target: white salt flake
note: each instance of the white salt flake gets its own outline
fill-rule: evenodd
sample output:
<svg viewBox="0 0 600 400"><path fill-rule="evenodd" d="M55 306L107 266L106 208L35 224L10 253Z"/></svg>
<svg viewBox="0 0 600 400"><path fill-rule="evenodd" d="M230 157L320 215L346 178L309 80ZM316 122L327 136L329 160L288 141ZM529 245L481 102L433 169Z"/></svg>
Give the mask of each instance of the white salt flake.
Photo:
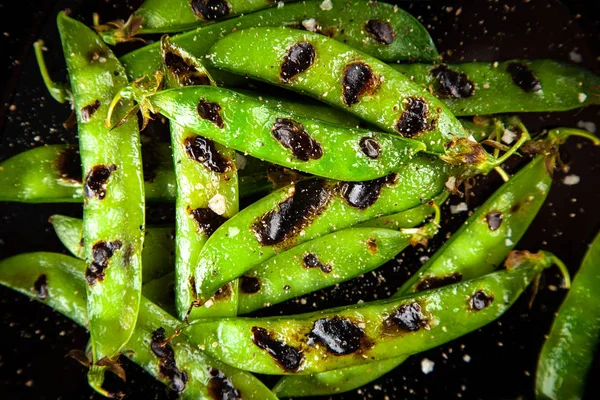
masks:
<svg viewBox="0 0 600 400"><path fill-rule="evenodd" d="M467 354L466 353L463 357L464 362L470 363L469 362L471 361L471 356Z"/></svg>
<svg viewBox="0 0 600 400"><path fill-rule="evenodd" d="M509 130L510 129L505 129L503 133L503 135L501 139L505 144L511 144L516 139L517 135L516 133Z"/></svg>
<svg viewBox="0 0 600 400"><path fill-rule="evenodd" d="M456 187L456 178L452 176L448 178L448 179L445 183L446 188L451 191L453 191Z"/></svg>
<svg viewBox="0 0 600 400"><path fill-rule="evenodd" d="M302 23L303 27L308 31L312 32L316 32L317 30L317 24L315 19L313 18L311 18L307 20L303 20Z"/></svg>
<svg viewBox="0 0 600 400"><path fill-rule="evenodd" d="M228 230L228 236L230 237L234 237L238 235L240 231L239 228L235 227L230 227Z"/></svg>
<svg viewBox="0 0 600 400"><path fill-rule="evenodd" d="M224 196L220 194L217 194L214 196L209 200L208 207L217 214L219 215L223 215L225 213L226 209L226 200Z"/></svg>
<svg viewBox="0 0 600 400"><path fill-rule="evenodd" d="M238 170L242 170L246 167L247 161L246 157L245 156L241 154L236 152L236 166Z"/></svg>
<svg viewBox="0 0 600 400"><path fill-rule="evenodd" d="M570 60L576 63L578 63L582 62L582 55L574 50L569 53Z"/></svg>
<svg viewBox="0 0 600 400"><path fill-rule="evenodd" d="M592 133L596 133L596 125L594 122L588 121L583 121L579 120L577 124L577 127L584 129Z"/></svg>
<svg viewBox="0 0 600 400"><path fill-rule="evenodd" d="M320 8L325 11L327 11L332 10L333 6L331 0L325 0L320 4Z"/></svg>
<svg viewBox="0 0 600 400"><path fill-rule="evenodd" d="M432 361L426 358L424 358L423 360L422 358L421 365L422 371L424 374L428 374L432 372L434 368L435 363Z"/></svg>
<svg viewBox="0 0 600 400"><path fill-rule="evenodd" d="M578 100L580 103L584 103L586 101L587 97L588 96L584 93L579 93L578 96Z"/></svg>
<svg viewBox="0 0 600 400"><path fill-rule="evenodd" d="M512 246L514 243L513 241L508 238L506 238L505 241L505 246L508 247Z"/></svg>
<svg viewBox="0 0 600 400"><path fill-rule="evenodd" d="M277 8L281 8L284 7L285 3L283 1L279 1L277 4Z"/></svg>
<svg viewBox="0 0 600 400"><path fill-rule="evenodd" d="M578 175L572 174L570 175L568 175L563 178L563 182L565 185L569 185L569 186L578 184L580 182L580 178Z"/></svg>
<svg viewBox="0 0 600 400"><path fill-rule="evenodd" d="M467 202L462 202L456 205L452 205L450 206L450 210L452 214L457 214L461 212L468 211L468 205L465 203Z"/></svg>

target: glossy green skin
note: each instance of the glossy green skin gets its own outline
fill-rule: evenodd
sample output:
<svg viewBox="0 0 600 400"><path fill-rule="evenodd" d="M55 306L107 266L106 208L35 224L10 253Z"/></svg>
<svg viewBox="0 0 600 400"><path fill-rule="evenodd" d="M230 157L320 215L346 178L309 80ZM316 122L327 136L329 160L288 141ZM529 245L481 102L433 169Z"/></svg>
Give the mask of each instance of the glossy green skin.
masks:
<svg viewBox="0 0 600 400"><path fill-rule="evenodd" d="M53 253L36 252L23 254L0 261L0 284L10 288L51 307L83 327L88 327L86 306L85 283L83 272L86 267L84 262L69 256ZM207 387L210 379L208 372L210 368L218 368L246 398L259 399L277 399L258 379L249 373L235 369L219 362L204 353L198 351L197 346L183 336L175 337L170 343L174 351L177 367L187 373L189 380L179 398L184 399L201 399L214 400ZM159 374L159 360L150 349L152 332L163 326L169 336L181 323L142 296L137 324L131 339L124 348L124 354L154 377L169 386L171 382ZM46 275L48 293L46 299L40 299L34 289L34 284L40 275Z"/></svg>
<svg viewBox="0 0 600 400"><path fill-rule="evenodd" d="M413 157L416 153L425 149L424 145L417 141L404 139L398 136L372 132L366 130L346 128L319 120L267 107L259 101L226 89L204 86L194 86L185 88L161 91L147 98L156 112L160 113L178 125L226 146L272 163L327 178L354 181L370 180L384 176L401 168L402 164ZM281 144L273 135L271 131L278 118L292 119L302 124L306 132L321 145L323 155L319 158L304 161L296 157L291 150ZM214 123L199 116L197 110L200 100L216 103L221 106L220 114L224 125L221 129ZM378 157L374 160L360 150L360 141L366 137L376 139L381 149Z"/></svg>
<svg viewBox="0 0 600 400"><path fill-rule="evenodd" d="M484 277L429 291L381 301L370 302L312 313L285 317L257 318L227 318L203 321L189 326L187 334L210 354L229 365L264 374L307 374L364 364L367 359L376 361L421 352L440 345L477 329L495 320L509 308L538 273L553 263L549 257L542 255L540 260L529 261L510 271L495 272ZM317 319L337 317L350 320L364 331L366 340L370 340L374 346L361 346L359 353L343 355L329 353L325 345L309 346L307 337ZM266 352L253 343L252 327L259 327L267 330L273 338L301 351L303 359L297 372L285 370ZM424 328L408 332L384 332L384 320L399 307L415 302L420 304L422 313L429 321L429 329ZM480 290L489 296L493 296L494 300L490 305L478 311L470 309L469 298Z"/></svg>
<svg viewBox="0 0 600 400"><path fill-rule="evenodd" d="M392 64L392 68L406 75L422 86L433 88L433 93L457 116L480 115L519 112L539 112L562 111L578 108L591 104L600 104L600 77L592 72L577 65L551 60L513 60L497 63L477 62L448 65L449 69L465 74L475 85L474 95L466 98L445 98L436 93L438 81L430 72L435 66L424 64ZM513 83L511 76L505 69L512 61L527 65L540 82L542 89L536 92L526 92Z"/></svg>
<svg viewBox="0 0 600 400"><path fill-rule="evenodd" d="M442 102L405 76L381 61L345 44L318 34L279 27L271 28L253 28L235 32L221 39L209 49L210 61L214 67L241 75L248 76L308 95L335 107L343 109L369 122L390 133L398 133L396 125L406 107L406 100L410 97L421 98L428 104L429 110L427 121L433 128L413 137L427 145L427 151L440 154L445 154L445 143L468 135L462 126ZM347 107L343 98L343 77L346 66L358 62L366 63L372 70L379 85L373 93L362 93L357 103ZM313 46L315 53L314 61L307 69L291 78L288 83L283 82L280 76L282 64L290 48L300 42L307 42Z"/></svg>
<svg viewBox="0 0 600 400"><path fill-rule="evenodd" d="M314 0L288 4L281 8L272 8L210 25L172 37L172 42L184 48L192 54L198 57L206 55L209 49L217 40L233 31L258 26L290 26L312 18L319 22L323 32L332 33L334 39L348 43L352 47L385 61L392 61L408 59L424 61L433 61L439 57L428 31L413 17L399 8L396 13L393 6L378 2L376 8L361 0L332 0L334 10L326 11L319 9L323 0ZM121 59L127 70L128 77L132 80L151 74L161 69L160 46L158 42L124 55ZM370 19L389 20L390 24L402 32L391 45L384 45L371 38L364 28L365 24Z"/></svg>
<svg viewBox="0 0 600 400"><path fill-rule="evenodd" d="M583 399L589 369L598 353L598 344L600 340L600 294L597 290L600 286L600 235L597 234L590 246L574 279L568 293L557 314L548 337L542 348L537 368L536 379L536 397L541 399L566 400Z"/></svg>
<svg viewBox="0 0 600 400"><path fill-rule="evenodd" d="M313 218L311 223L303 228L303 233L275 246L262 245L254 234L252 227L256 220L269 211L279 209L279 204L293 194L294 188L293 184L278 190L247 207L220 227L211 237L202 251L200 262L194 271L197 291L202 300L206 300L222 285L242 275L249 270L286 249L334 231L343 229L378 216L393 214L410 209L425 200L433 198L444 190L444 185L453 169L445 163L434 157L423 154L417 156L399 171L396 182L391 185L384 185L376 202L363 210L351 206L338 194L334 192L323 212ZM326 185L335 192L334 187L339 182L326 180Z"/></svg>
<svg viewBox="0 0 600 400"><path fill-rule="evenodd" d="M60 12L57 22L70 79L78 125L79 144L84 176L96 165L116 165L117 169L110 176L106 185L106 197L101 200L97 197L87 198L84 202L83 224L86 262L92 263L92 246L99 241L111 242L117 240L122 242L121 248L115 251L108 261L104 280L87 286L88 311L94 364L105 357L116 358L133 333L137 318L141 293L141 255L144 233L143 229L145 212L140 139L136 119L132 119L118 128L111 131L104 124L112 98L127 84L125 72L118 60L95 32L82 24ZM102 104L86 123L82 118L82 109L98 100ZM90 61L90 56L94 50L103 54L105 62ZM89 378L97 383L102 380L101 374L96 374L93 367ZM122 113L132 105L127 102L117 107L117 112Z"/></svg>

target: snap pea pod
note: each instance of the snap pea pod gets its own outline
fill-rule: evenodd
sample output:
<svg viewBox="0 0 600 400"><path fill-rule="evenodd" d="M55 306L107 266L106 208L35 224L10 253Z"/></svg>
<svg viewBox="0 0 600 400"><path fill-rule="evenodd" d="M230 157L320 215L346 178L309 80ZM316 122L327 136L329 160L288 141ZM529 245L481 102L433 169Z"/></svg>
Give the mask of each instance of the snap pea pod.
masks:
<svg viewBox="0 0 600 400"><path fill-rule="evenodd" d="M286 5L281 8L268 9L220 22L172 37L171 41L197 57L205 56L212 45L220 38L236 30L257 26L301 26L304 21L310 26L314 23L317 30L364 52L385 61L409 60L432 61L438 59L438 53L429 34L422 24L408 13L389 4L381 3L370 3L359 0L332 0L332 10L321 10L322 0L310 0ZM122 56L120 61L125 65L129 79L134 80L146 75L150 75L161 69L160 46L157 42ZM373 27L366 29L369 24Z"/></svg>
<svg viewBox="0 0 600 400"><path fill-rule="evenodd" d="M131 338L125 347L124 354L154 377L178 393L181 399L201 399L214 400L221 399L224 394L235 395L250 399L277 399L258 379L251 374L220 363L204 353L198 351L197 346L181 335L170 341L167 346L161 347L161 329L172 332L181 323L142 296L138 320ZM0 284L10 288L51 307L83 327L88 325L86 306L85 283L82 272L87 268L85 262L62 254L40 252L17 255L0 261Z"/></svg>
<svg viewBox="0 0 600 400"><path fill-rule="evenodd" d="M263 318L227 318L207 320L189 325L187 334L210 354L227 364L255 372L269 374L307 374L363 364L368 360L375 361L422 352L462 336L495 320L509 308L533 279L546 268L553 264L554 257L544 252L533 254L524 252L509 257L508 270L493 273L480 278L393 299L365 303L294 316Z"/></svg>
<svg viewBox="0 0 600 400"><path fill-rule="evenodd" d="M93 30L60 12L57 22L69 75L73 97L73 107L77 115L79 143L84 179L83 233L87 267L86 272L89 325L91 336L93 363L88 374L89 384L100 393L107 393L102 387L106 366L114 362L133 333L137 318L141 293L141 254L143 242L145 209L140 138L136 119L132 119L112 131L104 125L113 98L127 83L125 71L112 52ZM115 106L118 114L132 107L126 102Z"/></svg>
<svg viewBox="0 0 600 400"><path fill-rule="evenodd" d="M536 397L542 399L583 399L586 381L593 377L587 374L597 354L598 344L600 340L600 296L598 292L600 285L600 236L598 233L590 246L573 281L570 289L557 314L548 337L541 350L536 373Z"/></svg>
<svg viewBox="0 0 600 400"><path fill-rule="evenodd" d="M404 74L416 83L431 90L434 96L439 97L456 116L480 115L517 112L541 112L570 110L593 104L600 104L600 77L592 72L580 66L553 60L512 60L501 62L477 62L445 65L411 64L391 64L392 68Z"/></svg>
<svg viewBox="0 0 600 400"><path fill-rule="evenodd" d="M164 90L142 98L140 102L150 107L154 113L159 112L176 124L192 132L197 133L218 143L273 163L323 177L334 179L357 181L379 178L399 169L418 152L425 149L423 143L393 135L343 127L312 118L300 116L293 113L267 107L259 101L227 89L205 86L191 86L185 88Z"/></svg>

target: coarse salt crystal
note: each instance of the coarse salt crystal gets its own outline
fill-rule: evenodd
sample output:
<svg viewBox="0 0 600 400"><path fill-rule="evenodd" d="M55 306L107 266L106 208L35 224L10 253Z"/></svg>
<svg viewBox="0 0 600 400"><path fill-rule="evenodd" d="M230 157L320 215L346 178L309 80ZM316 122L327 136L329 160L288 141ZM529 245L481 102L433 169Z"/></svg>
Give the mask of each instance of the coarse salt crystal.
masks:
<svg viewBox="0 0 600 400"><path fill-rule="evenodd" d="M317 24L315 19L313 18L310 19L302 21L302 24L304 28L308 31L312 32L316 32L317 30Z"/></svg>
<svg viewBox="0 0 600 400"><path fill-rule="evenodd" d="M578 96L578 101L581 103L585 102L587 98L587 95L584 93L579 93Z"/></svg>
<svg viewBox="0 0 600 400"><path fill-rule="evenodd" d="M219 215L223 215L225 213L226 209L226 200L224 196L220 194L217 194L214 196L209 200L208 207L217 214Z"/></svg>
<svg viewBox="0 0 600 400"><path fill-rule="evenodd" d="M435 363L432 361L426 358L424 358L423 360L422 358L421 365L422 371L424 374L428 374L432 372L434 368Z"/></svg>
<svg viewBox="0 0 600 400"><path fill-rule="evenodd" d="M456 205L452 205L450 206L450 210L452 214L457 214L461 212L468 211L468 207L466 203L467 202L462 202Z"/></svg>
<svg viewBox="0 0 600 400"><path fill-rule="evenodd" d="M325 0L320 4L320 8L325 11L327 11L332 10L333 6L331 0Z"/></svg>
<svg viewBox="0 0 600 400"><path fill-rule="evenodd" d="M568 175L563 178L563 182L565 185L569 185L569 186L578 184L580 182L580 178L578 175L570 174L572 175Z"/></svg>
<svg viewBox="0 0 600 400"><path fill-rule="evenodd" d="M503 143L510 144L516 139L517 135L517 134L513 132L508 129L505 129L503 133L503 135L501 139Z"/></svg>
<svg viewBox="0 0 600 400"><path fill-rule="evenodd" d="M577 126L578 127L586 130L592 133L596 133L596 125L594 122L588 121L578 121Z"/></svg>
<svg viewBox="0 0 600 400"><path fill-rule="evenodd" d="M574 50L569 53L570 60L576 63L580 63L582 60L582 55Z"/></svg>

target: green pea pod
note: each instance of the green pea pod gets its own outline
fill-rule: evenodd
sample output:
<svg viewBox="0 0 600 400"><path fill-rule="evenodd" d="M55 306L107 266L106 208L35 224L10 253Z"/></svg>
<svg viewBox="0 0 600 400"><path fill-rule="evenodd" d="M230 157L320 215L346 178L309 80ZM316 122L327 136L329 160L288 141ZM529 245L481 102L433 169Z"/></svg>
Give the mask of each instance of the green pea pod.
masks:
<svg viewBox="0 0 600 400"><path fill-rule="evenodd" d="M294 316L263 318L227 318L207 320L189 325L187 334L210 354L229 365L264 374L309 374L363 364L368 360L378 361L400 356L413 354L433 348L482 327L500 317L514 302L533 279L542 271L553 264L554 257L547 253L531 254L527 252L520 252L509 257L506 270L441 288L404 296L396 299L377 301Z"/></svg>
<svg viewBox="0 0 600 400"><path fill-rule="evenodd" d="M218 394L226 393L252 399L277 399L258 379L249 373L230 367L197 350L197 346L182 336L176 337L164 347L159 346L166 330L173 331L179 326L180 322L167 314L151 302L142 297L138 320L131 338L125 347L124 354L154 377L178 392L181 399L201 399L214 400ZM85 262L62 254L38 252L18 255L0 261L0 284L6 286L53 308L83 327L88 325L86 306L85 283L82 272L87 268ZM114 364L113 368L119 370L120 366Z"/></svg>
<svg viewBox="0 0 600 400"><path fill-rule="evenodd" d="M598 292L600 285L600 235L597 234L589 248L574 279L568 294L559 309L548 337L541 350L536 373L536 397L542 399L579 399L584 397L586 381L592 378L588 373L597 354L597 346L600 340L600 296Z"/></svg>
<svg viewBox="0 0 600 400"><path fill-rule="evenodd" d="M580 66L552 60L511 60L498 63L479 62L443 65L414 64L395 64L391 66L425 88L431 88L434 95L444 102L449 109L457 116L480 115L519 112L542 112L570 110L592 104L600 104L600 77Z"/></svg>
<svg viewBox="0 0 600 400"><path fill-rule="evenodd" d="M331 0L333 8L329 10L321 9L322 0L309 0L257 12L220 22L172 37L172 42L180 46L196 57L204 56L212 45L220 38L236 30L259 26L301 26L303 22L323 33L384 61L410 60L431 61L437 60L438 53L429 34L420 22L408 13L389 4L381 3L370 3L360 0ZM150 75L161 69L160 46L157 42L124 55L121 59L127 70L128 76L132 81L146 75Z"/></svg>
<svg viewBox="0 0 600 400"><path fill-rule="evenodd" d="M88 375L90 385L101 393L107 393L102 387L106 366L117 358L132 334L136 323L141 293L141 255L144 233L144 193L140 141L137 122L134 118L112 131L104 125L113 97L127 84L125 71L115 56L93 30L60 12L57 22L70 79L75 113L77 117L79 142L84 180L84 205L83 232L86 260L89 266L86 270L88 311L92 346L93 364ZM116 107L116 112L121 113L130 108L131 104L124 103Z"/></svg>

